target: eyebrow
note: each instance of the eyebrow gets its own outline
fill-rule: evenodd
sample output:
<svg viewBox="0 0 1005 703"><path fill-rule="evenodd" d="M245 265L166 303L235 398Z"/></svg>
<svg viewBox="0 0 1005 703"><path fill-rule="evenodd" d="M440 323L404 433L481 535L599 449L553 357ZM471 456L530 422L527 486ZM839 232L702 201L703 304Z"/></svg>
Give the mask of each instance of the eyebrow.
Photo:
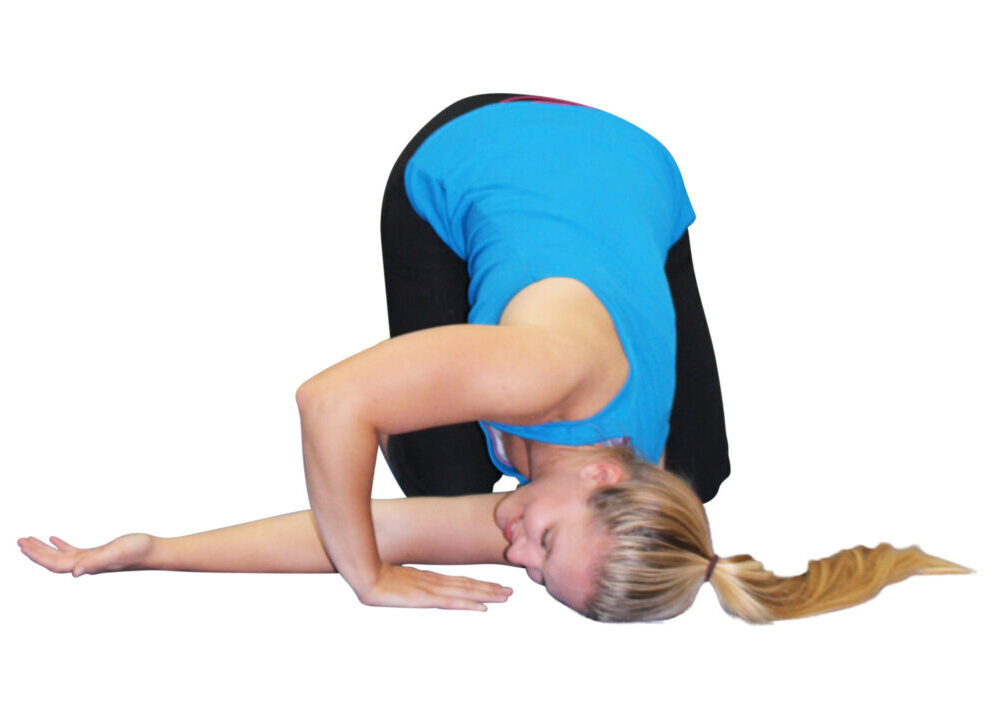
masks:
<svg viewBox="0 0 1005 703"><path fill-rule="evenodd" d="M554 532L552 528L548 528L542 537L542 541L546 544L545 548L547 560L551 557L552 549L554 542ZM547 582L544 573L544 564L542 564L541 573L542 584L547 590Z"/></svg>

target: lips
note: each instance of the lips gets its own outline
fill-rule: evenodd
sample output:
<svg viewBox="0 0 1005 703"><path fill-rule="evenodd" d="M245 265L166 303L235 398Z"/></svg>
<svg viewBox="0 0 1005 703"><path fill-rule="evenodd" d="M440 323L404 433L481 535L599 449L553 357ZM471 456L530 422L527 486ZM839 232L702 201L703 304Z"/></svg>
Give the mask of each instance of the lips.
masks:
<svg viewBox="0 0 1005 703"><path fill-rule="evenodd" d="M515 525L519 520L521 516L517 516L510 520L506 526L504 532L506 538L511 544L513 540L512 534Z"/></svg>

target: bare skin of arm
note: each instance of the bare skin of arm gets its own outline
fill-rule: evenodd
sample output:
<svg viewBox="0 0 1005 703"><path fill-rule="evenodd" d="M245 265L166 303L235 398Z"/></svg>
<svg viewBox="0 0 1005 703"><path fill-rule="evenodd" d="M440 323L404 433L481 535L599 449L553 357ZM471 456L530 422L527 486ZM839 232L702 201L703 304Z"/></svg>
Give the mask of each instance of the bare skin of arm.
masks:
<svg viewBox="0 0 1005 703"><path fill-rule="evenodd" d="M495 584L403 567L402 563L501 563L505 540L492 516L500 495L373 501L369 498L378 442L382 436L483 418L511 424L537 424L559 419L591 385L587 382L605 365L601 356L589 353L590 336L533 322L519 325L453 325L422 330L388 340L317 374L298 389L310 515L300 512L167 541L140 534L127 535L92 550L80 550L55 537L52 547L34 538L18 541L25 554L51 569L78 573L144 568L280 571L339 571L363 603L374 605L484 609L484 602L505 600L509 591Z"/></svg>
<svg viewBox="0 0 1005 703"><path fill-rule="evenodd" d="M458 608L480 607L485 584L467 579L414 570L388 562L379 550L370 495L379 436L481 419L517 424L535 424L552 420L588 377L589 355L584 355L578 337L536 325L447 325L394 337L343 361L309 379L298 390L306 480L311 507L325 551L362 602L371 605Z"/></svg>
<svg viewBox="0 0 1005 703"><path fill-rule="evenodd" d="M51 538L52 546L34 537L17 540L23 553L37 563L57 573L94 574L112 571L150 569L183 571L269 573L333 573L335 569L324 548L314 517L310 509L181 537L162 538L140 533L128 534L96 548L79 549L56 537ZM493 520L494 508L505 494L499 493L451 498L413 498L371 501L380 557L387 563L447 564L504 563L503 552L507 544ZM486 602L504 601L508 590L492 583L496 588L485 589Z"/></svg>
<svg viewBox="0 0 1005 703"><path fill-rule="evenodd" d="M312 378L298 390L311 516L292 514L166 541L145 535L128 535L93 550L80 550L56 537L53 547L33 538L18 542L27 555L50 569L82 573L143 568L198 570L317 571L338 570L364 603L375 605L484 609L484 603L505 600L509 592L496 584L408 568L402 563L501 563L506 540L492 518L499 495L373 501L369 498L379 437L480 418L524 425L549 420L582 379L580 344L540 328L460 325L429 329L394 338L350 358Z"/></svg>

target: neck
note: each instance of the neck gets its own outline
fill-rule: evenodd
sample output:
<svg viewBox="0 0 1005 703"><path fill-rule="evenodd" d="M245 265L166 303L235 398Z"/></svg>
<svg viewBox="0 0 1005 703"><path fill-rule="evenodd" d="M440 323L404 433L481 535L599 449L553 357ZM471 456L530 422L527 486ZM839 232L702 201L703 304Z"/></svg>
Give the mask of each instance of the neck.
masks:
<svg viewBox="0 0 1005 703"><path fill-rule="evenodd" d="M577 472L593 457L598 454L598 447L590 445L580 446L559 445L530 441L528 450L530 479L539 479L547 475L562 474L569 474Z"/></svg>

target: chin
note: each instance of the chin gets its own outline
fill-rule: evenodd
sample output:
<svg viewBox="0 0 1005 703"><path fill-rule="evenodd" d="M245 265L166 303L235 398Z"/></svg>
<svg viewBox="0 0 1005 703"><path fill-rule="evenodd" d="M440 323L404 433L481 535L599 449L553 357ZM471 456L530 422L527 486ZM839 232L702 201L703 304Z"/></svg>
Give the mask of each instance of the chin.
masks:
<svg viewBox="0 0 1005 703"><path fill-rule="evenodd" d="M493 519L496 525L501 530L499 531L504 532L507 521L505 519L505 510L503 506L506 502L508 498L503 498L497 503L493 512Z"/></svg>

